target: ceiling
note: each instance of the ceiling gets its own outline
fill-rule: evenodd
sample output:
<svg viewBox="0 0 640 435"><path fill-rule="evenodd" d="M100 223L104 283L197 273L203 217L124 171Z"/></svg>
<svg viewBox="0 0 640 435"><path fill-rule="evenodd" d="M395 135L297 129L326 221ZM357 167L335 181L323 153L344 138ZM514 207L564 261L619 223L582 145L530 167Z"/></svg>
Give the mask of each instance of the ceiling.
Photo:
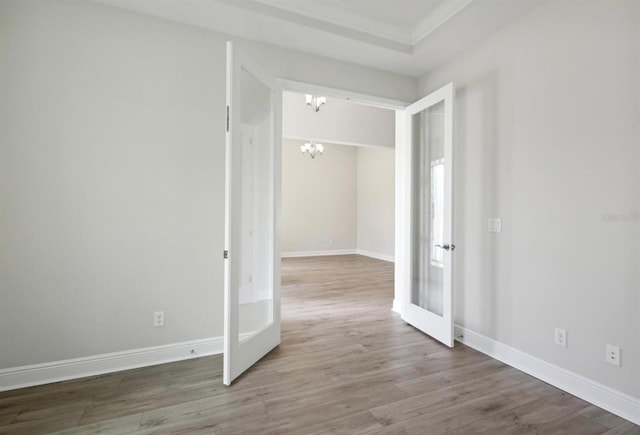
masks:
<svg viewBox="0 0 640 435"><path fill-rule="evenodd" d="M240 37L411 76L422 76L430 69L448 60L532 10L542 0L94 0L99 2Z"/></svg>

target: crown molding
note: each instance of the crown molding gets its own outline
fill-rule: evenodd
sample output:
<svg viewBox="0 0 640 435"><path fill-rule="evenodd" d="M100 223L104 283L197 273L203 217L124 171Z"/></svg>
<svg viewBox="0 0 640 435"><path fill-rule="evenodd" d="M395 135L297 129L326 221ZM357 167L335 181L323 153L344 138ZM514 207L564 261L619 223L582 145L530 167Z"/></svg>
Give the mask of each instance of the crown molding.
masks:
<svg viewBox="0 0 640 435"><path fill-rule="evenodd" d="M321 7L317 10L300 6L293 8L284 8L275 0L215 0L217 3L233 7L254 14L258 17L266 17L279 20L286 23L302 26L332 35L344 37L369 44L407 54L412 52L410 32L385 23L356 15L344 13L337 17L326 9ZM351 19L345 19L348 15Z"/></svg>
<svg viewBox="0 0 640 435"><path fill-rule="evenodd" d="M406 45L411 45L412 36L410 31L404 28L386 23L382 21L362 16L349 11L342 11L338 14L332 9L325 6L319 2L314 3L312 8L309 3L299 3L292 7L283 7L278 0L248 0L252 3L260 3L281 11L285 11L321 21L326 24L331 24L376 36Z"/></svg>
<svg viewBox="0 0 640 435"><path fill-rule="evenodd" d="M315 23L315 27L333 33L346 35L341 32L336 32L336 26L351 31L373 36L382 40L408 46L411 50L418 43L447 22L475 0L447 0L427 15L412 29L407 29L399 26L391 25L382 21L366 17L347 11L341 11L339 15L333 10L324 6L320 3L314 3L313 8L307 3L300 3L293 7L289 6L285 7L277 0L217 0L225 3L250 9L258 13L266 13L284 19L297 21L301 24L310 25L310 21L300 23L300 18L303 17ZM386 44L377 44L382 46Z"/></svg>
<svg viewBox="0 0 640 435"><path fill-rule="evenodd" d="M475 0L447 0L431 13L424 17L422 21L411 30L411 37L409 43L410 45L414 46L448 21L473 2Z"/></svg>

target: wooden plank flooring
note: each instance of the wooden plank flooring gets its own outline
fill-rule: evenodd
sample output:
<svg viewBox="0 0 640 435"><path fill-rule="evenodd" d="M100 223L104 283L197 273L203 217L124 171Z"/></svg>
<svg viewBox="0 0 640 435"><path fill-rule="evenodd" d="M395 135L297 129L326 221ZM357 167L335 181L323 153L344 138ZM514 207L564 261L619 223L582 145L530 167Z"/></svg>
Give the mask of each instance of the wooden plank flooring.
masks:
<svg viewBox="0 0 640 435"><path fill-rule="evenodd" d="M0 393L0 433L129 434L267 434L271 433L446 434L640 434L639 427L460 344L450 350L404 323L390 309L393 293L393 264L356 255L331 257L283 259L282 344L229 387L222 386L222 356L207 357L113 374Z"/></svg>

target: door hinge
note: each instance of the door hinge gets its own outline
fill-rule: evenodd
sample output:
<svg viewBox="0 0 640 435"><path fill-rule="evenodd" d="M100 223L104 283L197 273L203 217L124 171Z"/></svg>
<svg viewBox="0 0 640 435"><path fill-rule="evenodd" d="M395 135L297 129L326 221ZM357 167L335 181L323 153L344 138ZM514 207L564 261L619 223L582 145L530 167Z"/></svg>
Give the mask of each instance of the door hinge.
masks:
<svg viewBox="0 0 640 435"><path fill-rule="evenodd" d="M227 105L226 108L226 131L229 132L230 118L229 114L230 110L229 105Z"/></svg>
<svg viewBox="0 0 640 435"><path fill-rule="evenodd" d="M228 250L224 250L223 254L223 258L226 259L230 258L229 257L229 252Z"/></svg>

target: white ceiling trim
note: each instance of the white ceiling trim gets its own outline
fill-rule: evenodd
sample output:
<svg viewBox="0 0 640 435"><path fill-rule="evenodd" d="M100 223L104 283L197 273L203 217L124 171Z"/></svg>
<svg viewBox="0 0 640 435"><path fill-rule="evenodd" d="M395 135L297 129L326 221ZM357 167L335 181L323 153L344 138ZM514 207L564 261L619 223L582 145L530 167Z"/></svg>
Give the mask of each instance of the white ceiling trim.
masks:
<svg viewBox="0 0 640 435"><path fill-rule="evenodd" d="M291 12L318 20L327 23L335 24L355 30L377 36L381 38L387 39L407 45L412 45L412 33L407 29L392 25L376 19L366 17L347 11L341 11L338 16L334 10L325 6L319 2L313 4L313 7L308 3L301 2L294 7L288 7L284 8L277 0L251 0L252 2L264 4L277 9Z"/></svg>
<svg viewBox="0 0 640 435"><path fill-rule="evenodd" d="M410 32L403 32L393 26L353 14L349 14L353 21L336 19L329 16L328 11L317 13L301 8L283 8L274 0L213 0L217 2L250 12L259 16L275 18L287 23L291 23L300 25L327 33L348 38L403 53L411 53L412 47L410 43L411 37ZM354 21L359 21L355 25Z"/></svg>
<svg viewBox="0 0 640 435"><path fill-rule="evenodd" d="M333 145L350 146L372 148L389 149L393 149L396 147L389 145L377 145L367 144L359 142L352 142L344 141L333 139L325 139L317 137L307 136L294 136L296 135L283 134L282 138L286 140L297 141L303 143L312 141L321 144L328 145L326 144Z"/></svg>
<svg viewBox="0 0 640 435"><path fill-rule="evenodd" d="M435 10L424 18L421 22L412 29L411 34L410 45L414 46L430 34L448 21L465 8L471 4L474 0L447 0Z"/></svg>
<svg viewBox="0 0 640 435"><path fill-rule="evenodd" d="M432 12L427 15L412 29L407 29L378 20L366 17L347 11L341 11L339 15L332 9L325 6L320 2L312 4L301 2L294 7L283 7L278 0L218 0L228 4L243 7L261 13L267 12L264 8L255 8L256 4L262 4L272 9L271 14L281 18L291 20L295 18L292 14L305 17L318 23L322 23L319 29L338 34L344 33L335 31L335 26L341 27L375 36L379 38L401 44L407 47L394 47L387 44L377 44L387 48L398 49L402 51L409 51L419 42L448 21L465 8L475 0L447 0ZM301 24L309 25L309 21ZM368 42L363 39L358 38L364 42Z"/></svg>

